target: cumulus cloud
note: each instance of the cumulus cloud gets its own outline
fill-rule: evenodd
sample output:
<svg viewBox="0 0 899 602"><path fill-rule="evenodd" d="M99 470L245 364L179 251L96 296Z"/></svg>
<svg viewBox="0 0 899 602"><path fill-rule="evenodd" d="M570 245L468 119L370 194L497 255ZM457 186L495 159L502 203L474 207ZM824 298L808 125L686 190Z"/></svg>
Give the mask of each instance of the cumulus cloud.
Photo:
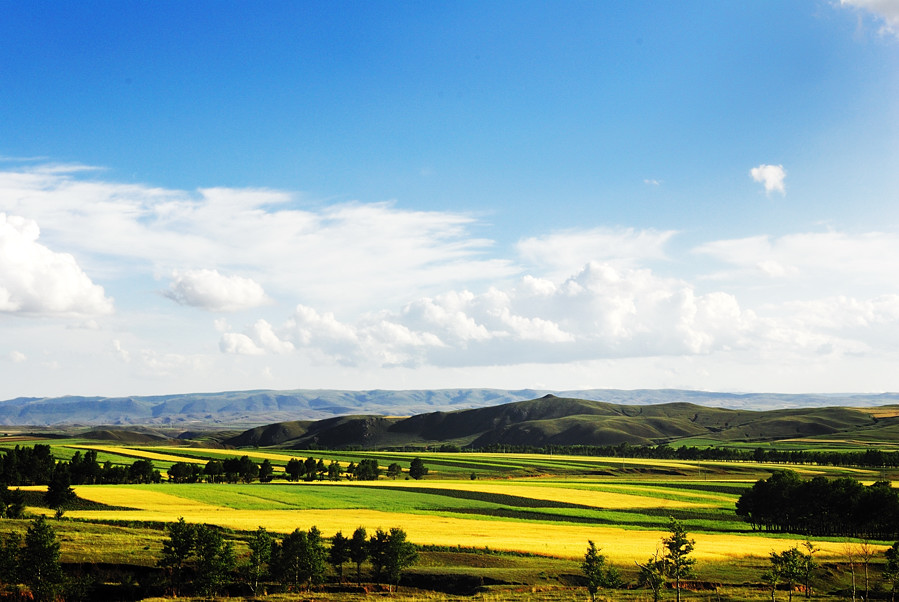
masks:
<svg viewBox="0 0 899 602"><path fill-rule="evenodd" d="M786 173L782 165L774 165L762 164L751 169L750 174L754 181L758 182L763 184L767 194L774 192L778 192L784 195L785 191L784 181Z"/></svg>
<svg viewBox="0 0 899 602"><path fill-rule="evenodd" d="M257 333L226 333L221 340L221 351L240 354L283 353L293 346L346 365L507 365L538 361L570 361L650 355L699 354L743 345L743 333L755 319L751 312L743 311L733 296L723 293L700 295L682 281L660 277L645 269L619 268L607 263L591 262L576 274L558 283L528 275L511 288L492 288L480 295L464 290L412 301L397 312L380 312L351 323L341 321L334 316L300 304L278 333L270 330L267 342Z"/></svg>
<svg viewBox="0 0 899 602"><path fill-rule="evenodd" d="M0 312L40 315L88 315L107 314L113 311L113 301L106 297L102 287L93 283L80 267L72 255L53 251L39 242L40 230L36 222L22 217L0 213Z"/></svg>
<svg viewBox="0 0 899 602"><path fill-rule="evenodd" d="M863 10L873 15L883 23L880 31L883 34L899 35L899 4L894 0L840 0L840 4L844 6L849 6Z"/></svg>
<svg viewBox="0 0 899 602"><path fill-rule="evenodd" d="M267 299L263 288L251 279L238 276L224 276L216 270L202 269L182 272L174 271L169 290L164 295L180 304L217 312L232 312L257 307L266 303Z"/></svg>

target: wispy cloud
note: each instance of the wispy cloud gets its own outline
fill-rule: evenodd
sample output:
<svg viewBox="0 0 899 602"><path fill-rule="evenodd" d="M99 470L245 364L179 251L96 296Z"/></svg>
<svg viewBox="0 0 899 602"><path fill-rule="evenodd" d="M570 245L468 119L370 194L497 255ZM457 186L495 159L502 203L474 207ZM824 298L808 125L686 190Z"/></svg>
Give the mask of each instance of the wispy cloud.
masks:
<svg viewBox="0 0 899 602"><path fill-rule="evenodd" d="M840 4L844 6L850 6L864 11L872 15L882 23L880 30L880 34L899 35L899 3L894 0L840 0Z"/></svg>

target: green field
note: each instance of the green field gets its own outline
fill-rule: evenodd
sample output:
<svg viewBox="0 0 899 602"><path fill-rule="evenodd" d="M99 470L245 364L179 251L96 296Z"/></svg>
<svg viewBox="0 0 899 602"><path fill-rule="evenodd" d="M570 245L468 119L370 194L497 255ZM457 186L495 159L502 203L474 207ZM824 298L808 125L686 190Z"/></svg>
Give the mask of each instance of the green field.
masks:
<svg viewBox="0 0 899 602"><path fill-rule="evenodd" d="M421 561L408 572L408 587L424 587L414 599L453 599L450 594L426 590L456 588L483 600L529 599L584 600L579 567L588 539L594 540L633 586L636 579L635 561L645 561L665 534L670 516L680 520L696 541L697 568L694 589L685 599L708 600L710 591L721 600L767 599L759 581L769 553L800 544L804 537L754 532L734 514L734 504L744 489L784 465L522 454L343 452L268 448L220 449L171 446L119 446L106 442L46 440L58 459L69 459L78 449L96 448L100 460L124 465L148 456L163 473L177 459L196 462L246 455L258 463L267 458L276 466L276 479L270 483L232 484L84 485L74 488L84 503L74 505L55 526L60 534L64 561L153 567L165 537L160 525L183 516L189 521L225 526L240 555L246 556L246 535L261 524L276 534L317 526L327 538L339 530L348 535L355 528L402 527L421 548ZM430 472L424 480L410 480L405 473L395 480L286 482L279 473L291 457L350 463L373 457L383 469L395 461L406 470L414 457L421 457ZM816 538L821 564L816 599L838 599L849 582L845 540ZM850 467L792 466L803 475L850 476L866 482L897 476L886 471ZM611 594L609 599L651 600L648 590L635 589ZM30 513L53 513L41 507L39 493L29 494ZM1 520L0 532L24 529L25 521ZM353 599L351 594L322 594L319 599ZM883 556L877 556L870 573L877 576ZM891 542L874 542L878 551Z"/></svg>

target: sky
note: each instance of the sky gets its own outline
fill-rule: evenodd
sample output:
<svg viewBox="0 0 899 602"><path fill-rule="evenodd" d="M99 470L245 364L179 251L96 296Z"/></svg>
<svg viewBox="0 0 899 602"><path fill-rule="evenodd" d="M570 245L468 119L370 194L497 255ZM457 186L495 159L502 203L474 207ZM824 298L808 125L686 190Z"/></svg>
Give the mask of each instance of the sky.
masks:
<svg viewBox="0 0 899 602"><path fill-rule="evenodd" d="M68 395L147 395L248 389L585 388L680 388L741 392L826 393L899 391L899 0L488 2L19 2L0 1L0 399Z"/></svg>

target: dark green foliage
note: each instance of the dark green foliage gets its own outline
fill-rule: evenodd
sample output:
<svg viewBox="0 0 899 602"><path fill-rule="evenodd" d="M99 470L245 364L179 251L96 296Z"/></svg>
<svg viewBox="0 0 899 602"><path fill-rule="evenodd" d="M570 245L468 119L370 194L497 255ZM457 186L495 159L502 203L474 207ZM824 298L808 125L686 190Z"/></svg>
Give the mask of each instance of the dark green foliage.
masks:
<svg viewBox="0 0 899 602"><path fill-rule="evenodd" d="M211 483L215 483L220 482L225 472L223 462L218 460L209 460L205 466L204 473L207 477L207 480Z"/></svg>
<svg viewBox="0 0 899 602"><path fill-rule="evenodd" d="M63 471L57 471L54 475L49 484L44 499L48 507L55 509L60 517L65 507L75 501L76 495L70 484L69 476L67 472Z"/></svg>
<svg viewBox="0 0 899 602"><path fill-rule="evenodd" d="M358 480L377 480L380 474L380 469L377 460L368 458L360 460L360 461L356 467L354 476Z"/></svg>
<svg viewBox="0 0 899 602"><path fill-rule="evenodd" d="M689 557L693 550L695 541L687 537L686 531L681 523L672 517L669 521L669 536L662 539L663 549L663 558L666 574L675 580L676 600L680 602L680 591L681 580L691 574L696 560Z"/></svg>
<svg viewBox="0 0 899 602"><path fill-rule="evenodd" d="M157 483L161 482L161 476L158 470L155 470L151 461L147 459L138 459L130 467L128 472L129 474L128 478L130 483Z"/></svg>
<svg viewBox="0 0 899 602"><path fill-rule="evenodd" d="M428 474L428 468L425 466L420 458L417 457L412 460L410 464L409 473L412 478L417 480L422 478Z"/></svg>
<svg viewBox="0 0 899 602"><path fill-rule="evenodd" d="M10 532L0 542L0 591L2 591L2 584L16 584L21 581L20 577L19 564L21 552L22 538L20 534L16 532Z"/></svg>
<svg viewBox="0 0 899 602"><path fill-rule="evenodd" d="M882 574L883 579L888 585L890 589L891 600L895 600L896 589L899 584L899 541L892 543L892 546L885 551L885 556L886 562Z"/></svg>
<svg viewBox="0 0 899 602"><path fill-rule="evenodd" d="M286 465L286 473L288 481L298 481L304 473L304 467L302 462L296 458L292 458Z"/></svg>
<svg viewBox="0 0 899 602"><path fill-rule="evenodd" d="M386 475L388 478L395 479L402 474L402 470L401 466L398 463L394 462L389 465L386 472Z"/></svg>
<svg viewBox="0 0 899 602"><path fill-rule="evenodd" d="M4 484L0 484L0 518L22 518L25 507L25 497L23 492L19 489L11 490Z"/></svg>
<svg viewBox="0 0 899 602"><path fill-rule="evenodd" d="M260 482L266 483L272 480L274 471L273 466L270 460L264 459L259 468L258 475Z"/></svg>
<svg viewBox="0 0 899 602"><path fill-rule="evenodd" d="M666 565L665 560L661 557L661 553L658 549L644 564L636 563L640 570L638 577L638 585L651 588L654 602L658 602L661 589L665 582L665 577Z"/></svg>
<svg viewBox="0 0 899 602"><path fill-rule="evenodd" d="M595 545L592 540L588 540L588 548L581 566L582 571L587 580L587 587L591 596L591 600L595 600L595 596L597 591L602 588L608 588L613 589L622 587L623 583L620 574L616 568L606 564L606 558Z"/></svg>
<svg viewBox="0 0 899 602"><path fill-rule="evenodd" d="M385 582L393 586L398 584L402 571L416 562L418 557L414 545L407 541L405 531L399 528L391 528L388 532L378 528L375 534L369 539L368 554L373 570L373 580L380 582Z"/></svg>
<svg viewBox="0 0 899 602"><path fill-rule="evenodd" d="M316 584L321 583L324 575L326 554L320 531L314 526L307 532L298 529L283 538L279 545L273 550L272 562L276 578L283 584L293 589L298 589L301 585Z"/></svg>
<svg viewBox="0 0 899 602"><path fill-rule="evenodd" d="M375 534L370 537L368 544L368 558L372 566L373 580L377 582L381 581L382 575L387 553L387 545L389 533L378 527Z"/></svg>
<svg viewBox="0 0 899 602"><path fill-rule="evenodd" d="M820 476L804 481L794 471L776 471L767 479L760 480L742 494L737 503L736 513L756 529L818 535L858 536L884 538L899 536L899 493L887 483L878 482L866 487L854 479L846 477L830 480Z"/></svg>
<svg viewBox="0 0 899 602"><path fill-rule="evenodd" d="M762 576L763 581L771 587L772 602L775 600L776 587L778 583L786 583L789 591L789 600L792 600L793 585L802 580L804 573L804 556L795 546L780 553L772 552L770 556L770 566Z"/></svg>
<svg viewBox="0 0 899 602"><path fill-rule="evenodd" d="M327 473L328 479L332 481L336 481L340 479L340 464L336 460L332 460L328 467Z"/></svg>
<svg viewBox="0 0 899 602"><path fill-rule="evenodd" d="M310 457L305 460L303 464L304 474L304 480L311 481L315 479L316 473L317 463L314 457Z"/></svg>
<svg viewBox="0 0 899 602"><path fill-rule="evenodd" d="M233 549L231 542L224 539L220 529L209 525L202 524L195 527L195 540L196 574L194 582L199 592L207 596L213 596L227 581L229 575L235 564Z"/></svg>
<svg viewBox="0 0 899 602"><path fill-rule="evenodd" d="M275 539L265 528L260 526L254 533L248 543L250 554L247 563L244 568L244 572L246 576L246 580L255 595L257 592L259 584L267 575L272 554L272 549Z"/></svg>
<svg viewBox="0 0 899 602"><path fill-rule="evenodd" d="M331 541L331 545L328 552L328 563L333 566L338 577L339 582L343 580L343 565L351 560L350 540L343 536L339 530L333 537Z"/></svg>
<svg viewBox="0 0 899 602"><path fill-rule="evenodd" d="M169 538L163 543L162 556L158 562L159 566L168 570L171 576L171 580L176 592L185 582L185 576L188 560L193 553L196 541L196 526L186 523L182 516L177 522L166 525L166 531Z"/></svg>
<svg viewBox="0 0 899 602"><path fill-rule="evenodd" d="M63 587L63 575L59 561L60 555L60 545L57 540L55 532L42 515L32 522L25 533L24 546L21 550L19 560L19 577L31 590L35 600L48 601L54 600Z"/></svg>
<svg viewBox="0 0 899 602"><path fill-rule="evenodd" d="M175 483L197 483L201 479L203 472L203 468L198 464L183 462L179 462L172 465L168 470L169 480Z"/></svg>
<svg viewBox="0 0 899 602"><path fill-rule="evenodd" d="M369 549L367 539L367 533L364 527L358 527L354 532L349 542L350 560L356 564L356 569L357 583L361 583L361 566L369 558Z"/></svg>

